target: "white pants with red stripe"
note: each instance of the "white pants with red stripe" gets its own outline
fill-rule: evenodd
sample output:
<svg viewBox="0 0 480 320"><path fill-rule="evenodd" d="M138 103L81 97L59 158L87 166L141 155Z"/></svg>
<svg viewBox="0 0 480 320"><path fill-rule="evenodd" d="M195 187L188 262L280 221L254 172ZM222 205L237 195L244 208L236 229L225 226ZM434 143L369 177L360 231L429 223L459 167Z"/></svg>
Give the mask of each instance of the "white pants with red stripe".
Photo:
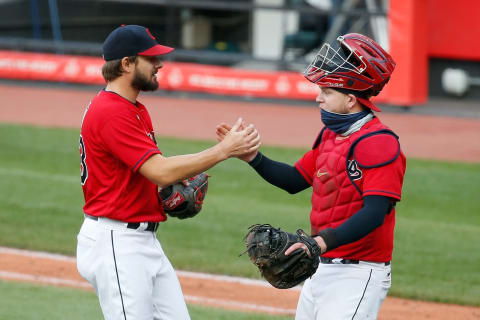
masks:
<svg viewBox="0 0 480 320"><path fill-rule="evenodd" d="M125 223L108 219L101 218L97 221L86 218L77 237L77 267L80 274L93 285L99 299L104 318L108 320L128 320L177 319L186 320L190 319L179 281L173 268L156 237L154 232L142 230L142 225L137 229L128 229Z"/></svg>
<svg viewBox="0 0 480 320"><path fill-rule="evenodd" d="M311 278L306 280L302 289L297 308L295 320L358 320L365 319L372 320L377 319L377 315L381 305L386 296L391 284L391 266L379 263L361 262L358 264L320 264L316 272Z"/></svg>

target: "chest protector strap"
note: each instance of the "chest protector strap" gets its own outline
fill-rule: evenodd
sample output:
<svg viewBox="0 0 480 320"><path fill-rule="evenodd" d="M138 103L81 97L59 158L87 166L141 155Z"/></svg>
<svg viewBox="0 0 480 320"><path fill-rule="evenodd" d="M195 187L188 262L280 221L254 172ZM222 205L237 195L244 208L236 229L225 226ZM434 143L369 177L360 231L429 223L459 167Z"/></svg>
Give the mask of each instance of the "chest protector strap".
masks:
<svg viewBox="0 0 480 320"><path fill-rule="evenodd" d="M326 128L327 127L323 127L319 134L318 135L312 147L312 150L316 148L321 142L323 134Z"/></svg>

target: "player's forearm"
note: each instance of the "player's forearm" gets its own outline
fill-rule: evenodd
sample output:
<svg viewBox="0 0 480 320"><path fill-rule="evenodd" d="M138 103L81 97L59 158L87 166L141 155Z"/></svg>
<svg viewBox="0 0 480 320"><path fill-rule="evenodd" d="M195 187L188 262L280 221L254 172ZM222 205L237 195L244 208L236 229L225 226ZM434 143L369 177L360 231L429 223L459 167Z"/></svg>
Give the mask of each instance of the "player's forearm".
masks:
<svg viewBox="0 0 480 320"><path fill-rule="evenodd" d="M321 238L324 242L326 244L327 250L332 250L338 247L358 240L367 235L382 224L385 216L391 209L390 202L390 198L382 196L373 195L364 197L364 206L357 212L339 226L334 229L330 228L320 231L315 239Z"/></svg>
<svg viewBox="0 0 480 320"><path fill-rule="evenodd" d="M310 186L296 168L287 164L269 159L261 153L258 152L257 156L249 162L249 165L265 180L271 184L288 192L294 194L304 190Z"/></svg>
<svg viewBox="0 0 480 320"><path fill-rule="evenodd" d="M161 187L164 187L193 176L211 168L216 164L228 158L227 156L217 144L215 146L200 152L194 154L190 154L168 157L164 157L160 155L154 155L149 159L140 167L139 172L151 181Z"/></svg>
<svg viewBox="0 0 480 320"><path fill-rule="evenodd" d="M229 158L224 154L223 154L217 146L213 146L213 147L197 153L193 154L179 155L166 158L165 166L162 171L167 181L167 185L185 179L209 169L218 163Z"/></svg>

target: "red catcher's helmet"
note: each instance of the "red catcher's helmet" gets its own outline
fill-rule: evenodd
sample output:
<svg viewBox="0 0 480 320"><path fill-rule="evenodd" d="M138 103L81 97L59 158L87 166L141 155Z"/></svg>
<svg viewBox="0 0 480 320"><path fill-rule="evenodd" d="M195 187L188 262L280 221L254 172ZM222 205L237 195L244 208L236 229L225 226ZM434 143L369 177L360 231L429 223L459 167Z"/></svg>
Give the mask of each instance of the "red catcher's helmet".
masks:
<svg viewBox="0 0 480 320"><path fill-rule="evenodd" d="M350 33L343 36L339 36L334 44L330 44L324 43L317 54L315 58L305 71L304 76L310 81L324 87L341 88L357 91L364 91L369 90L369 95L377 96L388 81L395 67L395 63L390 55L378 44L368 37L357 33Z"/></svg>

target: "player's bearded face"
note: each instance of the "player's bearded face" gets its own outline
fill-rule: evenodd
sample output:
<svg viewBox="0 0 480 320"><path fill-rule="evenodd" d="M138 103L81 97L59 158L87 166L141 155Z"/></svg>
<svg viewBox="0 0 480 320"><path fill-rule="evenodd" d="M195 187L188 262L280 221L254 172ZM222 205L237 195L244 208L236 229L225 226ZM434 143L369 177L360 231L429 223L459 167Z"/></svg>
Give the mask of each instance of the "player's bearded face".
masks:
<svg viewBox="0 0 480 320"><path fill-rule="evenodd" d="M136 65L134 76L131 85L135 88L141 91L153 91L157 90L159 85L157 80L156 73L159 69L151 68L146 68L146 70L139 69Z"/></svg>

